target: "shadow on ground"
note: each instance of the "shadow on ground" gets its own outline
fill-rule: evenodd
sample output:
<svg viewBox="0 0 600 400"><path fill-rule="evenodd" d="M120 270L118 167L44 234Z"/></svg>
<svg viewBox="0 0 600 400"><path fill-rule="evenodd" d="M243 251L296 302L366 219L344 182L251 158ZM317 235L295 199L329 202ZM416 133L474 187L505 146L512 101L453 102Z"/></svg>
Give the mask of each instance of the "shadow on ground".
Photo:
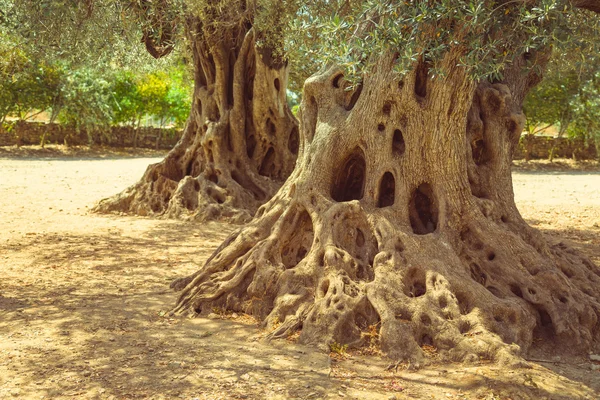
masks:
<svg viewBox="0 0 600 400"><path fill-rule="evenodd" d="M236 321L225 319L171 318L166 314L175 303L177 294L169 291L168 285L173 278L193 273L234 228L217 224L200 227L192 224L166 222L157 224L141 234L129 234L124 224L113 228L108 234L29 235L0 244L0 251L8 266L0 287L0 397L24 398L155 399L187 398L212 399L293 399L344 398L367 399L414 398L479 399L595 399L600 386L598 372L589 371L589 364L537 363L528 369L497 366L483 362L467 365L438 363L419 370L405 364L396 371L386 371L390 361L376 356L366 357L351 353L337 360L313 349L285 341L267 343L262 340L264 333L249 317L240 316ZM589 237L593 232L546 232L550 236ZM581 249L589 254L599 251L600 245L594 242Z"/></svg>

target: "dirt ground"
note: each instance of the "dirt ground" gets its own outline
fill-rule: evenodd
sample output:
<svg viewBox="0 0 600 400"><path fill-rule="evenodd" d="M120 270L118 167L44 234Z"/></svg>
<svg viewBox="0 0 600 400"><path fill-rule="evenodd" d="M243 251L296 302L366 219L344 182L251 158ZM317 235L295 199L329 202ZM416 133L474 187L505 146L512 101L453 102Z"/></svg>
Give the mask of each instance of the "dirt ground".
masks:
<svg viewBox="0 0 600 400"><path fill-rule="evenodd" d="M167 288L172 279L192 273L235 227L220 223L199 224L126 216L89 214L95 201L118 192L136 181L149 163L159 161L162 153L148 152L140 159L124 151L0 148L0 398L33 399L292 399L593 399L600 398L600 366L588 360L535 354L527 367L517 368L481 362L467 365L435 363L423 368L402 364L397 369L387 370L391 362L383 357L349 352L327 354L286 341L264 342L264 334L249 317L219 314L210 319L169 318L166 313L173 306L177 296ZM562 240L579 248L600 264L600 169L590 164L582 167L563 161L564 166L518 165L513 175L517 202L525 218L554 241Z"/></svg>

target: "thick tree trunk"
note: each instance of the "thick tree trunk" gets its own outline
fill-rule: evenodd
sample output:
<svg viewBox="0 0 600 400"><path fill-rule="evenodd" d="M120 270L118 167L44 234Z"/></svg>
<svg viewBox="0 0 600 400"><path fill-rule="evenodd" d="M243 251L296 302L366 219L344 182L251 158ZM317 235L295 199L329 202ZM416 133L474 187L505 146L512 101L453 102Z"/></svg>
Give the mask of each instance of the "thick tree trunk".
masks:
<svg viewBox="0 0 600 400"><path fill-rule="evenodd" d="M150 166L139 182L116 196L101 201L94 210L101 212L129 212L141 215L157 214L172 217L194 218L198 220L223 219L238 223L248 221L259 206L273 195L293 169L298 150L299 135L297 122L287 106L286 93L288 71L285 65L275 63L256 48L253 30L248 26L236 26L215 39L207 37L202 24L196 20L189 20L187 26L195 67L195 86L192 110L182 138L162 162Z"/></svg>
<svg viewBox="0 0 600 400"><path fill-rule="evenodd" d="M381 348L393 358L418 360L426 357L422 347L429 344L450 359L469 360L484 358L511 360L542 339L567 350L588 350L599 343L600 271L591 261L560 243L553 246L525 223L515 205L511 177L511 157L525 122L521 109L523 97L540 77L521 73L526 60L516 61L502 83L474 85L460 69L452 69L445 78L427 79L427 64L422 62L401 82L391 73L392 57L380 61L376 70L366 76L362 86L353 92L345 91L343 75L333 68L312 77L305 84L301 116L300 152L295 170L276 195L260 208L251 224L232 235L195 275L174 282L173 287L184 289L174 312L206 313L216 306L254 314L272 331L271 337L282 337L301 329L299 341L327 346L333 342L360 345L371 339L373 327L378 329Z"/></svg>

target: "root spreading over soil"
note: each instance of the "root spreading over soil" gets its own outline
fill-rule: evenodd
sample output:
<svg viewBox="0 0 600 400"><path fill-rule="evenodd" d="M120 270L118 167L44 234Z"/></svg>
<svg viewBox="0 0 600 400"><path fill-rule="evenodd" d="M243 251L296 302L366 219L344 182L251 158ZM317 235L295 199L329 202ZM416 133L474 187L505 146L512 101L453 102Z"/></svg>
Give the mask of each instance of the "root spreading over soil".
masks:
<svg viewBox="0 0 600 400"><path fill-rule="evenodd" d="M175 288L183 290L174 313L208 314L215 307L252 314L266 327L278 326L270 335L275 338L299 334L299 341L326 348L333 343L361 346L375 326L383 352L400 360L421 361L426 358L423 346L434 346L442 356L452 360L489 359L515 361L540 340L553 343L559 352L586 352L598 348L600 337L600 294L594 289L600 285L600 270L590 259L562 243L550 244L523 220L514 202L510 165L512 153L525 120L520 105L526 89L518 84L520 66L506 73L506 84L483 83L474 88L467 77L430 80L418 67L399 84L384 62L352 92L334 67L307 80L302 108L299 158L293 173L276 195L258 210L253 221L230 237L197 273L173 283ZM532 75L528 84L533 85L536 78Z"/></svg>

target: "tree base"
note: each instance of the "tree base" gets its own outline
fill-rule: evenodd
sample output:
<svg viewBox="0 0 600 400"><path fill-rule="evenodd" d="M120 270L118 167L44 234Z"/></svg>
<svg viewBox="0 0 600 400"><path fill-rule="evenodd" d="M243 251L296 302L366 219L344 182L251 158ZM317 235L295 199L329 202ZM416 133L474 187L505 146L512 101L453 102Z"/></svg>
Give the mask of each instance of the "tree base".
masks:
<svg viewBox="0 0 600 400"><path fill-rule="evenodd" d="M207 168L198 175L181 176L180 168L174 167L173 155L169 154L166 159L157 164L150 165L141 180L121 193L101 201L91 211L101 213L124 213L145 216L160 216L165 218L186 219L200 222L214 220L219 220L235 224L243 224L250 220L258 207L278 188L277 183L268 183L260 179L255 184L251 178L236 171L229 171L225 174L217 174L214 168Z"/></svg>
<svg viewBox="0 0 600 400"><path fill-rule="evenodd" d="M333 343L360 346L370 342L376 331L383 352L394 359L420 361L427 358L423 348L431 345L447 360L517 360L539 340L551 342L560 350L582 352L599 348L600 332L600 268L561 243L550 247L542 236L524 222L514 204L510 171L510 154L522 126L523 114L512 110L514 100L507 85L483 83L476 92L455 82L427 81L429 98L414 94L411 88L420 86L418 69L401 84L391 85L393 74L375 72L364 84L359 100L340 85L340 71L327 70L306 82L301 112L303 141L295 170L273 199L259 208L253 222L232 235L196 274L173 285L184 288L173 313L207 314L215 307L251 314L260 320L273 339L299 333L299 342L326 348ZM382 112L372 112L376 104Z"/></svg>
<svg viewBox="0 0 600 400"><path fill-rule="evenodd" d="M537 341L550 341L559 349L582 352L597 345L599 304L593 287L600 283L600 269L562 243L548 248L540 236L519 220L494 223L474 219L462 230L460 243L449 243L438 233L419 235L396 228L380 213L367 211L357 202L333 204L322 199L307 205L279 198L271 201L262 211L264 215L230 237L196 275L179 281L176 288L187 285L174 311L207 314L215 307L251 314L260 319L265 328L278 326L270 332L270 338L283 338L300 330L299 341L327 348L332 342L354 346L369 345L375 327L383 350L391 358L423 362L426 357L423 346L434 346L441 356L453 360L512 360L525 353Z"/></svg>
<svg viewBox="0 0 600 400"><path fill-rule="evenodd" d="M287 104L286 92L288 71L285 65L273 65L272 60L265 60L256 50L253 30L246 25L232 26L232 32L217 38L206 37L205 26L192 18L187 28L196 67L194 100L189 120L181 140L162 162L150 166L140 181L120 194L102 201L94 208L94 212L119 212L203 221L219 219L233 223L243 223L249 221L259 206L273 195L293 169L298 151L298 125Z"/></svg>

